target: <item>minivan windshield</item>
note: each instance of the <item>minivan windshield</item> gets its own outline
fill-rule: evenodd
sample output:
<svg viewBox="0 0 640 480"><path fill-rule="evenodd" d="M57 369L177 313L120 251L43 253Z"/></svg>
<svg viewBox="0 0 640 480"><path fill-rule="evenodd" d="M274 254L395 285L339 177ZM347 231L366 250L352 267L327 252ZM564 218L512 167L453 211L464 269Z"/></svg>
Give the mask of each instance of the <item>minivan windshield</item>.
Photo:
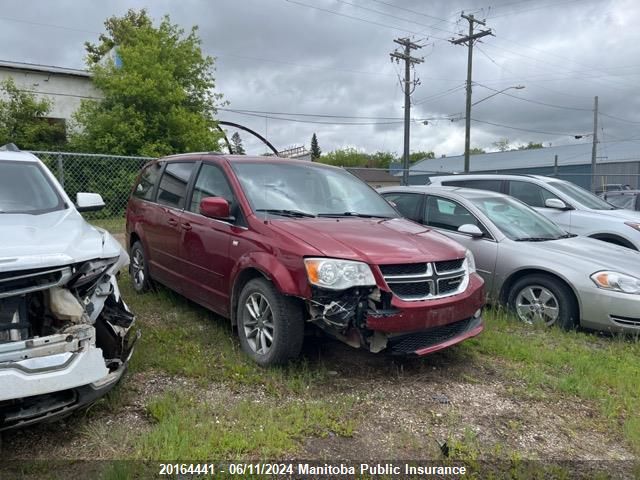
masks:
<svg viewBox="0 0 640 480"><path fill-rule="evenodd" d="M548 219L531 208L517 200L509 197L483 197L468 198L478 208L509 238L516 241L537 241L554 240L570 236Z"/></svg>
<svg viewBox="0 0 640 480"><path fill-rule="evenodd" d="M561 181L553 181L547 183L569 197L573 200L590 209L599 210L612 210L617 208L615 207L588 191L569 182Z"/></svg>
<svg viewBox="0 0 640 480"><path fill-rule="evenodd" d="M398 213L368 185L344 170L302 161L298 164L263 161L264 162L233 162L232 166L254 211L297 218L312 216L346 216L384 218L398 217Z"/></svg>
<svg viewBox="0 0 640 480"><path fill-rule="evenodd" d="M41 166L37 162L14 161L0 161L0 214L15 214L19 213L30 214L46 213L64 208L64 202L50 181L46 176Z"/></svg>

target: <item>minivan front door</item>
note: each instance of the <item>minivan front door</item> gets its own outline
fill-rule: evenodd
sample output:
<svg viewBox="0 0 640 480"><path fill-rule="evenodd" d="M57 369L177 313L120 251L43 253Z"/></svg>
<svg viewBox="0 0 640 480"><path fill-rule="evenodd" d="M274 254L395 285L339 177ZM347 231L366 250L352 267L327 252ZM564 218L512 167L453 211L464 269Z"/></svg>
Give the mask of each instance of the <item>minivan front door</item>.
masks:
<svg viewBox="0 0 640 480"><path fill-rule="evenodd" d="M571 223L572 210L563 210L545 207L545 203L547 199L555 199L562 200L545 188L534 183L524 181L508 180L507 193L530 206L566 231L578 234L582 232L572 232L572 221Z"/></svg>
<svg viewBox="0 0 640 480"><path fill-rule="evenodd" d="M232 214L239 215L239 210L227 178L219 166L203 162L195 182L189 204L185 209L180 218L181 237L180 242L180 255L181 269L186 296L199 303L223 315L228 315L230 284L229 280L232 263L229 257L230 242L235 226L231 220L208 218L200 214L200 202L205 197L223 197L230 203Z"/></svg>

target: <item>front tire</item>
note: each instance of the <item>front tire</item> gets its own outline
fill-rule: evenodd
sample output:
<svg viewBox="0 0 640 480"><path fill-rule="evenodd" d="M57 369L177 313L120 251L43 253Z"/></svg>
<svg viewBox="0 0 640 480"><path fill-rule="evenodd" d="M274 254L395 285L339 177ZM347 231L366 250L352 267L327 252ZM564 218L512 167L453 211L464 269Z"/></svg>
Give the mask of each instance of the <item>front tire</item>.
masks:
<svg viewBox="0 0 640 480"><path fill-rule="evenodd" d="M147 258L145 254L144 249L140 241L135 241L131 248L129 270L134 290L138 293L144 293L152 288L152 282L149 274Z"/></svg>
<svg viewBox="0 0 640 480"><path fill-rule="evenodd" d="M268 366L284 364L290 359L299 356L304 337L304 316L302 307L296 300L280 294L270 282L263 278L257 278L248 282L243 288L239 297L237 315L238 333L241 347L249 357L261 366Z"/></svg>
<svg viewBox="0 0 640 480"><path fill-rule="evenodd" d="M540 274L532 274L524 277L515 282L510 291L507 304L521 321L531 324L544 324L548 326L558 326L565 330L574 330L579 323L578 306L574 296L568 286L558 279L548 275Z"/></svg>

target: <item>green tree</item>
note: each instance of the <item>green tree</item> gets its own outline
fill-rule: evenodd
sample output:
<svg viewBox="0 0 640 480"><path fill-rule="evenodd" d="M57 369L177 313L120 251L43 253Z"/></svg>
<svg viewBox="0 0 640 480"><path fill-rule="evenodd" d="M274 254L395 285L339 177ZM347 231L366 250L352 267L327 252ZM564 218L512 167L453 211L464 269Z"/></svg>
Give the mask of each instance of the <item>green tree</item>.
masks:
<svg viewBox="0 0 640 480"><path fill-rule="evenodd" d="M26 150L58 150L67 143L64 123L54 122L47 118L51 110L52 102L46 98L37 98L34 94L20 90L11 77L0 83L0 144L13 143L20 148Z"/></svg>
<svg viewBox="0 0 640 480"><path fill-rule="evenodd" d="M538 149L543 148L543 144L541 143L528 142L528 144L524 145L519 145L516 150L521 150Z"/></svg>
<svg viewBox="0 0 640 480"><path fill-rule="evenodd" d="M510 150L510 144L509 139L505 138L497 141L492 144L495 147L501 152L507 151Z"/></svg>
<svg viewBox="0 0 640 480"><path fill-rule="evenodd" d="M139 11L130 10L122 17L111 17L105 22L106 32L100 36L98 45L86 43L88 67L93 74L93 83L102 93L102 100L84 100L74 116L79 128L75 129L71 139L74 148L85 151L126 155L160 156L180 152L216 150L221 134L217 131L214 117L216 102L221 100L221 94L214 93L213 58L203 55L196 26L187 34L166 15L157 27L143 8ZM115 52L117 63L109 52Z"/></svg>
<svg viewBox="0 0 640 480"><path fill-rule="evenodd" d="M472 155L479 154L483 154L487 152L483 149L479 147L472 147L471 149L470 147L469 154Z"/></svg>
<svg viewBox="0 0 640 480"><path fill-rule="evenodd" d="M321 150L318 143L317 137L315 132L314 132L311 139L311 157L314 161L319 159L321 155Z"/></svg>
<svg viewBox="0 0 640 480"><path fill-rule="evenodd" d="M435 155L433 151L418 151L414 152L410 152L409 160L410 164L411 164L415 163L424 159L431 159L435 158ZM400 158L399 161L402 161L402 158Z"/></svg>
<svg viewBox="0 0 640 480"><path fill-rule="evenodd" d="M233 154L240 155L245 155L245 150L243 146L241 138L238 132L236 132L232 135L231 140L231 147Z"/></svg>

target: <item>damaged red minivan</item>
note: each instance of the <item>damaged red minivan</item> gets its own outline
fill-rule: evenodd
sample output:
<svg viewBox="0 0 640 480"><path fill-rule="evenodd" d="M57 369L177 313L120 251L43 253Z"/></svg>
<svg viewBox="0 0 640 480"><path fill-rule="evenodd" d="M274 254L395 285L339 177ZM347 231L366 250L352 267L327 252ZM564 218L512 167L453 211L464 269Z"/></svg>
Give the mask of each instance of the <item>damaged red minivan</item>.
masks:
<svg viewBox="0 0 640 480"><path fill-rule="evenodd" d="M395 354L423 355L455 344L482 332L483 281L476 272L472 253L447 237L401 217L394 208L366 184L343 169L310 162L269 157L234 156L209 153L170 156L147 164L140 173L128 203L126 229L131 260L130 271L135 289L142 293L156 281L230 320L237 329L242 349L260 365L281 364L300 353L306 325L312 324L352 346L379 352L386 349Z"/></svg>

